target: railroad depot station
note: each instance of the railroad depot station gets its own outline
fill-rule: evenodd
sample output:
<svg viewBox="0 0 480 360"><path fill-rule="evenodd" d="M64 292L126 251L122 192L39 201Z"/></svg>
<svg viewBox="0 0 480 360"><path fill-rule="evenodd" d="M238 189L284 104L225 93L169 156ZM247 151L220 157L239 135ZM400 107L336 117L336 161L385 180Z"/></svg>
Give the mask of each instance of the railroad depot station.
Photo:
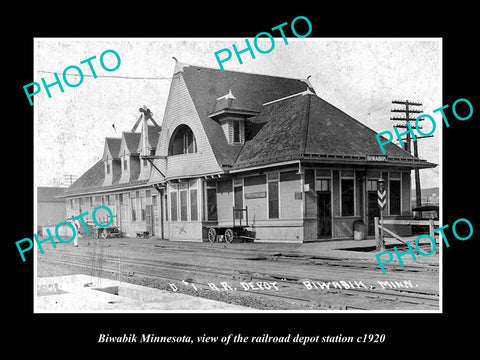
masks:
<svg viewBox="0 0 480 360"><path fill-rule="evenodd" d="M141 108L138 131L123 132L121 137L105 139L103 157L71 185L65 193L67 218L89 211L88 221L93 209L100 205L108 205L114 216L113 223L123 236L135 237L139 233L170 240L204 241L213 237L235 235L258 242L301 242L330 239L354 238L354 226L363 225L365 237L374 235L374 217L379 215L377 200L377 184L380 177L384 178L387 195L387 204L384 211L384 219L411 219L411 170L435 167L433 163L417 158L393 143L387 144L383 155L375 137L375 132L317 95L307 79L295 79L206 68L176 62L163 119L160 127L147 108ZM400 235L410 235L410 226L396 225L393 230Z"/></svg>

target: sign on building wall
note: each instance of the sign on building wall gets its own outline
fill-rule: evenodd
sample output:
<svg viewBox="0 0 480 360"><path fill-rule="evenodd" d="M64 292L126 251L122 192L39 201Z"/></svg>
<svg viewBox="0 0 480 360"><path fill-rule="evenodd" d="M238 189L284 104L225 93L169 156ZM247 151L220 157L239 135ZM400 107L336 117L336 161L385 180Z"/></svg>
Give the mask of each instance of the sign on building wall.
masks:
<svg viewBox="0 0 480 360"><path fill-rule="evenodd" d="M245 199L253 199L262 198L266 198L266 191L257 191L259 192L255 192L245 193Z"/></svg>
<svg viewBox="0 0 480 360"><path fill-rule="evenodd" d="M386 161L388 160L387 155L366 155L366 161L371 162L381 162Z"/></svg>

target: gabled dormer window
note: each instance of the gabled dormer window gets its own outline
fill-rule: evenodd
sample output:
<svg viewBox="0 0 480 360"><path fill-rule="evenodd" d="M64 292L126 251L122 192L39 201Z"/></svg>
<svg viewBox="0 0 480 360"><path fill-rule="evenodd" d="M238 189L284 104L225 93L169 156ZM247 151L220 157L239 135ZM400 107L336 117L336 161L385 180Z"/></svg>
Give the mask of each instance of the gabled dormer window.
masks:
<svg viewBox="0 0 480 360"><path fill-rule="evenodd" d="M124 149L123 154L123 169L126 171L128 169L127 160L126 152Z"/></svg>

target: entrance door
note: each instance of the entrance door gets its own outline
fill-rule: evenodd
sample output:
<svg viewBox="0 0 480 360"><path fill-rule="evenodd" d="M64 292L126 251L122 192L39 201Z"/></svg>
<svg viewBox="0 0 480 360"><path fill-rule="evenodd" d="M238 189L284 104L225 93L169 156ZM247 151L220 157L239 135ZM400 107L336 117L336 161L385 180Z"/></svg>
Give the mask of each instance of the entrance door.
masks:
<svg viewBox="0 0 480 360"><path fill-rule="evenodd" d="M377 191L368 191L367 194L368 200L367 198L368 210L367 214L368 218L368 235L372 237L375 233L374 224L374 218L380 216L380 212L377 201L378 199Z"/></svg>
<svg viewBox="0 0 480 360"><path fill-rule="evenodd" d="M161 231L159 231L159 224L160 226L159 218L159 214L158 207L157 198L156 196L151 198L155 200L152 200L152 216L153 232L155 236L161 235Z"/></svg>
<svg viewBox="0 0 480 360"><path fill-rule="evenodd" d="M317 234L318 238L331 238L332 231L331 210L331 196L330 191L317 191Z"/></svg>

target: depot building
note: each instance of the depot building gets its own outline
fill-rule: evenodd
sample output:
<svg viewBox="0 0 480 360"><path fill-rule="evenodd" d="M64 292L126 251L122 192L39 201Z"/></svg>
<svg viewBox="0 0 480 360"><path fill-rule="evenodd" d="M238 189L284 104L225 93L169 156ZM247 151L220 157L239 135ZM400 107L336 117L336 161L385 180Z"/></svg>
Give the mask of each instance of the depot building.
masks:
<svg viewBox="0 0 480 360"><path fill-rule="evenodd" d="M114 214L114 223L124 236L135 236L137 232L148 231L150 236L173 240L203 241L207 239L208 229L229 227L234 222L248 223L247 233L255 241L299 242L353 237L355 225L362 224L366 236L374 234L373 218L380 215L377 200L377 185L380 175L384 180L388 198L383 217L389 219L411 219L411 170L437 166L415 157L393 143L385 145L386 156L382 153L375 138L376 132L319 97L307 79L295 79L206 68L176 62L162 125L149 120L144 109L140 131L123 132L120 138L105 138L104 151L95 164L66 190L67 216L74 216L102 205L108 205ZM394 231L407 236L411 229L407 226L398 225Z"/></svg>

